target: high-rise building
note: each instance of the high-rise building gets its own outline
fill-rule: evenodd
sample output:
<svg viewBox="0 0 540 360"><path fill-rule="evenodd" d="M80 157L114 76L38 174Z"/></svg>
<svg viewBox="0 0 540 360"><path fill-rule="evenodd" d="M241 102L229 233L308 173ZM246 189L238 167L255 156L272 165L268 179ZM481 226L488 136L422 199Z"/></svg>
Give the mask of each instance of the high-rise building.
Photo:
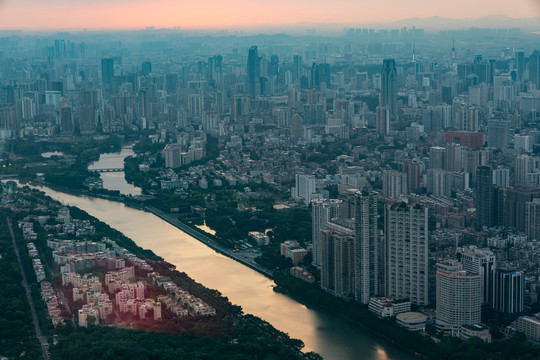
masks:
<svg viewBox="0 0 540 360"><path fill-rule="evenodd" d="M390 132L390 127L391 111L390 107L386 106L378 106L376 109L376 129L378 134L383 135L388 135Z"/></svg>
<svg viewBox="0 0 540 360"><path fill-rule="evenodd" d="M296 55L293 55L293 78L296 79L300 78L303 74L302 73L302 68L303 64L302 59L302 55L298 54L294 54Z"/></svg>
<svg viewBox="0 0 540 360"><path fill-rule="evenodd" d="M527 203L533 201L533 199L540 198L540 188L524 187L517 186L506 189L505 193L504 216L505 226L515 228L521 231L526 231L526 211Z"/></svg>
<svg viewBox="0 0 540 360"><path fill-rule="evenodd" d="M476 189L476 228L480 231L484 226L489 227L494 226L493 219L493 196L492 173L490 166L480 166L477 168Z"/></svg>
<svg viewBox="0 0 540 360"><path fill-rule="evenodd" d="M74 130L72 114L72 107L68 104L61 106L60 116L61 114L61 120L60 129L62 134L72 134Z"/></svg>
<svg viewBox="0 0 540 360"><path fill-rule="evenodd" d="M270 56L270 62L268 70L268 75L271 77L276 76L278 75L279 67L279 56L274 54Z"/></svg>
<svg viewBox="0 0 540 360"><path fill-rule="evenodd" d="M535 50L529 57L528 65L529 71L529 81L532 82L536 85L536 89L540 89L540 50Z"/></svg>
<svg viewBox="0 0 540 360"><path fill-rule="evenodd" d="M499 166L498 168L493 170L492 175L492 184L506 188L508 188L509 187L510 171L508 168L504 168Z"/></svg>
<svg viewBox="0 0 540 360"><path fill-rule="evenodd" d="M514 185L529 186L528 176L531 166L532 159L530 155L522 154L517 156L514 162Z"/></svg>
<svg viewBox="0 0 540 360"><path fill-rule="evenodd" d="M208 59L208 72L207 76L208 80L212 81L219 85L223 82L223 77L222 64L223 60L221 55L215 55L217 56L213 56Z"/></svg>
<svg viewBox="0 0 540 360"><path fill-rule="evenodd" d="M488 127L488 146L493 147L500 149L507 148L509 141L509 123L507 120L499 119L489 120Z"/></svg>
<svg viewBox="0 0 540 360"><path fill-rule="evenodd" d="M143 75L147 75L151 73L152 73L152 67L151 62L147 61L148 62L143 62L141 66L141 72Z"/></svg>
<svg viewBox="0 0 540 360"><path fill-rule="evenodd" d="M481 304L493 304L494 292L494 279L496 264L496 258L494 253L487 248L477 248L476 246L470 245L471 246L458 247L456 252L458 260L462 263L463 269L469 272L480 275L481 282L480 280Z"/></svg>
<svg viewBox="0 0 540 360"><path fill-rule="evenodd" d="M515 150L519 153L523 152L530 153L532 150L532 146L534 141L530 135L523 135L518 134L514 135L514 146Z"/></svg>
<svg viewBox="0 0 540 360"><path fill-rule="evenodd" d="M291 193L292 198L300 198L304 200L308 204L314 199L313 195L316 190L316 178L312 175L296 174L295 179L295 187L292 188Z"/></svg>
<svg viewBox="0 0 540 360"><path fill-rule="evenodd" d="M479 111L477 107L471 105L471 106L464 105L460 107L460 111L457 114L457 122L456 126L458 130L476 132L479 130Z"/></svg>
<svg viewBox="0 0 540 360"><path fill-rule="evenodd" d="M304 136L304 132L303 117L298 114L294 114L291 119L290 129L290 133L292 138L303 138Z"/></svg>
<svg viewBox="0 0 540 360"><path fill-rule="evenodd" d="M339 216L340 208L343 202L342 200L332 199L316 199L311 202L312 206L312 243L313 265L320 268L322 262L321 253L321 231L331 219L337 218Z"/></svg>
<svg viewBox="0 0 540 360"><path fill-rule="evenodd" d="M389 107L391 112L391 116L394 120L398 115L397 108L397 72L395 64L395 59L384 59L382 68L381 73L381 85L380 106L385 107Z"/></svg>
<svg viewBox="0 0 540 360"><path fill-rule="evenodd" d="M363 304L368 304L371 297L378 294L379 288L379 274L378 253L379 245L377 227L377 200L376 195L367 181L361 190L355 194L355 280L355 300Z"/></svg>
<svg viewBox="0 0 540 360"><path fill-rule="evenodd" d="M428 169L427 174L427 182L426 186L428 194L433 194L439 196L450 196L452 189L452 172L447 171L439 169Z"/></svg>
<svg viewBox="0 0 540 360"><path fill-rule="evenodd" d="M260 67L260 58L257 50L257 46L250 47L248 52L247 69L247 94L252 97L259 96L261 93Z"/></svg>
<svg viewBox="0 0 540 360"><path fill-rule="evenodd" d="M525 64L524 50L519 50L517 51L516 52L516 59L517 77L518 81L522 81L523 79Z"/></svg>
<svg viewBox="0 0 540 360"><path fill-rule="evenodd" d="M408 194L407 175L404 173L399 172L395 170L384 170L382 178L383 186L383 196L388 199L398 199L400 196Z"/></svg>
<svg viewBox="0 0 540 360"><path fill-rule="evenodd" d="M354 251L355 233L353 224L341 224L331 221L321 230L321 288L339 297L349 299L354 296L355 256Z"/></svg>
<svg viewBox="0 0 540 360"><path fill-rule="evenodd" d="M531 201L526 203L525 214L525 220L526 232L529 240L532 241L536 240L540 240L540 198L536 198Z"/></svg>
<svg viewBox="0 0 540 360"><path fill-rule="evenodd" d="M444 147L436 146L430 148L430 165L429 163L430 168L435 169L444 169L445 167L446 162L445 158L446 154L446 150Z"/></svg>
<svg viewBox="0 0 540 360"><path fill-rule="evenodd" d="M481 320L481 292L477 290L480 288L481 278L479 274L471 273L463 269L462 264L456 260L449 260L437 264L436 285L436 314L437 312L436 327L447 335L457 337L460 335L462 325L468 325L479 324Z"/></svg>
<svg viewBox="0 0 540 360"><path fill-rule="evenodd" d="M78 128L81 134L89 134L93 132L95 128L94 118L95 114L95 110L98 102L97 95L97 91L94 89L80 89L78 94L79 100L79 115Z"/></svg>
<svg viewBox="0 0 540 360"><path fill-rule="evenodd" d="M112 58L105 58L101 60L101 68L102 80L103 84L110 85L114 76L114 62Z"/></svg>
<svg viewBox="0 0 540 360"><path fill-rule="evenodd" d="M318 63L314 62L312 65L311 74L311 85L317 89L320 89L323 83L329 86L331 77L330 70L330 65L326 63Z"/></svg>
<svg viewBox="0 0 540 360"><path fill-rule="evenodd" d="M403 163L403 172L407 175L408 193L410 193L415 190L420 189L421 185L420 179L424 168L424 165L416 159L412 159Z"/></svg>
<svg viewBox="0 0 540 360"><path fill-rule="evenodd" d="M453 143L449 143L445 145L446 152L445 155L446 164L444 169L448 171L455 171L460 172L463 168L463 147L457 144Z"/></svg>
<svg viewBox="0 0 540 360"><path fill-rule="evenodd" d="M202 116L204 107L204 96L202 93L198 92L193 92L189 94L188 99L188 113L192 119L198 119Z"/></svg>
<svg viewBox="0 0 540 360"><path fill-rule="evenodd" d="M520 271L501 269L496 269L494 276L494 294L493 309L505 316L506 321L509 317L515 316L524 311L525 281L524 273Z"/></svg>
<svg viewBox="0 0 540 360"><path fill-rule="evenodd" d="M386 296L390 296L397 300L410 300L412 304L424 306L429 304L429 244L430 228L429 223L430 209L428 205L418 204L410 205L404 202L388 202L385 207L385 247L386 251L385 258L385 280Z"/></svg>
<svg viewBox="0 0 540 360"><path fill-rule="evenodd" d="M139 116L148 120L150 115L150 107L148 89L146 88L142 88L139 92Z"/></svg>

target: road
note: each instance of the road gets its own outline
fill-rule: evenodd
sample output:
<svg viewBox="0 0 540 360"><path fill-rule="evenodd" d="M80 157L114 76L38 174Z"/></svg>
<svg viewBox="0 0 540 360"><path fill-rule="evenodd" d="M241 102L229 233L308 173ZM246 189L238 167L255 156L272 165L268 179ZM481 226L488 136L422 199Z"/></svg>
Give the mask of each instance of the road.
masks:
<svg viewBox="0 0 540 360"><path fill-rule="evenodd" d="M59 289L56 289L58 299L59 299L61 304L65 306L66 309L70 315L70 318L69 318L72 323L73 327L76 328L76 324L74 320L73 315L70 308L69 303L62 289L61 288L57 288Z"/></svg>
<svg viewBox="0 0 540 360"><path fill-rule="evenodd" d="M16 256L18 261L19 266L22 277L22 284L25 289L27 300L30 306L36 337L41 343L43 359L45 360L52 359L48 350L49 344L46 336L44 336L41 330L34 303L31 293L31 290L29 285L27 279L22 263L18 247L16 241L12 226L12 221L8 216L7 222Z"/></svg>
<svg viewBox="0 0 540 360"><path fill-rule="evenodd" d="M170 215L152 206L148 206L144 208L162 219L213 249L245 265L257 271L270 278L272 278L272 272L268 269L258 264L252 259L238 253L234 252L230 249L222 246L212 239L200 232L192 228L178 220L175 215Z"/></svg>

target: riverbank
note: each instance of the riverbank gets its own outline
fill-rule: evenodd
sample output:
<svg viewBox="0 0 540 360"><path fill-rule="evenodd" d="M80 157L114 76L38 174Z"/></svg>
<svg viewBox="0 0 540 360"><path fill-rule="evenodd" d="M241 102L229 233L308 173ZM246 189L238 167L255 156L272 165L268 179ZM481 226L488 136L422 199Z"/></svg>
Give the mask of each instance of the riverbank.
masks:
<svg viewBox="0 0 540 360"><path fill-rule="evenodd" d="M67 193L71 195L92 197L117 202L138 210L142 210L151 213L165 221L221 254L226 256L254 270L271 279L273 276L271 270L260 265L252 260L225 247L219 244L201 231L193 228L179 220L173 215L168 214L152 206L139 205L135 203L136 199L132 202L128 202L125 196L117 197L108 195L98 194L88 191L69 188L53 184L43 181L34 181L29 184L33 186L46 186L54 190Z"/></svg>
<svg viewBox="0 0 540 360"><path fill-rule="evenodd" d="M239 262L244 265L249 267L254 270L255 270L271 279L273 278L272 272L268 269L258 264L252 260L232 251L232 250L222 246L201 232L179 221L176 217L166 213L152 206L145 206L144 209L152 213L172 225L189 235L203 243L214 250Z"/></svg>
<svg viewBox="0 0 540 360"><path fill-rule="evenodd" d="M175 357L198 358L218 358L222 354L226 354L232 358L253 358L253 348L264 358L280 358L283 353L288 358L297 360L320 359L317 354L300 352L304 345L302 341L291 337L275 328L269 323L256 316L245 314L240 306L234 304L218 290L210 288L195 280L172 264L160 259L150 249L138 245L130 238L79 207L69 205L70 215L73 219L88 220L94 227L94 233L81 235L80 240L91 238L94 240L106 238L112 239L120 247L148 263L153 268L141 270L138 275L146 279L145 272L156 271L193 296L201 299L215 310L215 316L189 316L178 318L166 313L160 321L144 320L131 322L127 328L122 328L125 323L114 320L116 326L91 326L85 330L83 326L75 331L70 327L62 327L54 330L58 343L51 347L51 357L58 359L89 358L99 358L105 351L114 353L115 358L129 359L138 358L171 358ZM1 221L5 215L13 218L14 224L31 214L34 219L44 210L36 206L40 204L49 212L61 209L62 205L45 194L27 188L9 195L16 207L20 205L19 199L24 199L24 211L20 208L0 209ZM47 280L59 287L52 279L58 277L58 267L51 271L52 257L46 254L52 250L47 247L46 241L54 230L44 230L35 222L37 237L33 241L43 264ZM8 220L0 235L4 235L1 240L8 237L5 228L11 228L11 221ZM20 258L19 265L23 278L22 285L26 286L27 282ZM150 285L148 298L156 299L156 292ZM29 312L17 311L14 316L27 316ZM18 256L14 232L11 230L11 237ZM26 267L32 263L28 257L23 259ZM32 310L35 325L39 314ZM28 279L28 283L35 285L36 279ZM156 221L163 222L156 217L148 215ZM42 338L43 344L47 344L46 339ZM36 330L37 334L41 336L41 331ZM47 315L39 315L43 319ZM19 235L22 231L17 228ZM64 298L64 304L68 303Z"/></svg>

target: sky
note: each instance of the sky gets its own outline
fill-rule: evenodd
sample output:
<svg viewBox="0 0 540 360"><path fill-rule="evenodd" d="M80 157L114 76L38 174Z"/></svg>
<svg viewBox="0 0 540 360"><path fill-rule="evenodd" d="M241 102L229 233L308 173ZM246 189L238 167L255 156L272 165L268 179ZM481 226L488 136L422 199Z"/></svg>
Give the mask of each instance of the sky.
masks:
<svg viewBox="0 0 540 360"><path fill-rule="evenodd" d="M504 15L515 18L540 18L540 0L343 0L0 0L0 29L52 30L65 29L138 29L150 26L158 28L168 28L177 26L182 29L225 28L241 28L271 25L290 25L300 23L317 23L364 24L380 22L390 22L415 17L440 16L454 18L475 18L491 15Z"/></svg>

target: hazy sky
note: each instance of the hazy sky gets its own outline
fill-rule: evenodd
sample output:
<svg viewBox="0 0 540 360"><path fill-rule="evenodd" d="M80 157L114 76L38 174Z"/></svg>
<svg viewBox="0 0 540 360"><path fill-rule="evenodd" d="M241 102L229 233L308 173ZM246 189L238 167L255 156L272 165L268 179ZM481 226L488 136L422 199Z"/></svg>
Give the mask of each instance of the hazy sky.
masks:
<svg viewBox="0 0 540 360"><path fill-rule="evenodd" d="M79 28L98 29L141 28L147 26L193 28L247 27L251 26L291 24L302 22L333 23L359 23L388 22L413 17L442 16L456 18L475 18L488 15L500 14L512 17L540 17L540 0L352 0L0 0L0 29L74 29Z"/></svg>

